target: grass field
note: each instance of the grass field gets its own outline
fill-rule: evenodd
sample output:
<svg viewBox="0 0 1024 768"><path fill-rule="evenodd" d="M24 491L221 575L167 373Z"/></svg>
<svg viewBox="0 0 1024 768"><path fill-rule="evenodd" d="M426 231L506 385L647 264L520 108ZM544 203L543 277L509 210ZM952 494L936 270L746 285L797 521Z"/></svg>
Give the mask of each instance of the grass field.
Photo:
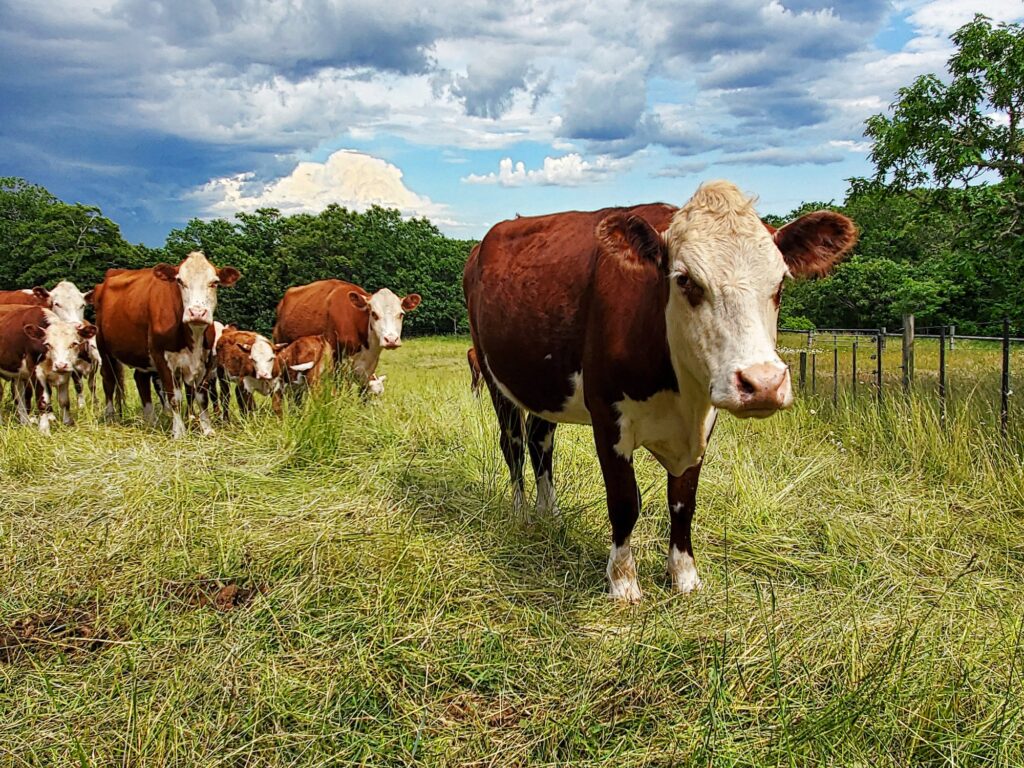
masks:
<svg viewBox="0 0 1024 768"><path fill-rule="evenodd" d="M705 588L693 596L675 596L663 574L667 535L663 473L647 455L636 455L645 508L633 540L645 601L633 608L607 600L603 576L609 538L603 489L588 429L560 428L555 463L563 520L527 523L514 517L490 405L469 395L464 339L414 339L383 359L389 389L382 402L363 404L353 395L323 396L277 421L266 406L249 420L220 426L213 440L193 434L179 442L134 423L104 426L87 413L74 430L56 427L50 440L9 422L0 427L0 765L161 766L481 765L948 766L1024 764L1024 469L1019 444L1004 445L977 424L968 404L953 410L941 431L933 410L890 397L881 411L869 402L800 400L793 410L762 422L720 419L702 477L693 541Z"/></svg>

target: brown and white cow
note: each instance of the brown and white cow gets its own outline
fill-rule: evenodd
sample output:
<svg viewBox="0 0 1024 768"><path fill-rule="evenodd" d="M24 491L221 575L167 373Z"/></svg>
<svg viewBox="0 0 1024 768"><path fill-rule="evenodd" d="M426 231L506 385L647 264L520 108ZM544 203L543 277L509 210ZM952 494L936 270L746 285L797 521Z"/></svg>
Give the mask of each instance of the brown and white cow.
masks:
<svg viewBox="0 0 1024 768"><path fill-rule="evenodd" d="M70 410L69 384L74 365L82 350L96 334L96 327L89 323L74 323L62 321L52 310L41 306L21 305L0 305L0 376L11 381L19 418L22 423L28 423L28 404L33 388L36 395L40 432L48 434L50 430L51 392L56 389L63 423L70 426L74 423Z"/></svg>
<svg viewBox="0 0 1024 768"><path fill-rule="evenodd" d="M229 418L229 405L228 388L230 383L235 383L235 393L239 408L242 413L250 411L254 405L253 394L258 393L264 396L273 396L282 385L280 364L276 355L285 345L275 345L260 334L229 327L224 329L216 343L216 373L220 386L221 407L223 418Z"/></svg>
<svg viewBox="0 0 1024 768"><path fill-rule="evenodd" d="M95 288L94 301L99 332L98 343L103 360L102 373L108 419L114 415L115 399L119 410L123 399L123 366L133 367L145 419L152 424L155 417L152 404L151 381L155 374L163 393L163 404L173 421L172 435L177 438L185 433L185 425L179 409L183 391L194 392L199 406L199 421L204 435L213 432L206 409L206 391L209 345L214 335L206 333L214 321L218 286L232 286L241 275L234 267L215 268L201 252L191 252L179 265L159 264L149 269L133 270L109 270L103 282Z"/></svg>
<svg viewBox="0 0 1024 768"><path fill-rule="evenodd" d="M377 367L381 351L400 347L404 315L420 305L421 297L414 293L400 298L387 288L380 289L371 295L359 286L339 280L330 279L288 289L277 307L277 321L273 333L274 342L289 343L303 336L323 335L331 345L337 363L346 360L361 385L366 388Z"/></svg>
<svg viewBox="0 0 1024 768"><path fill-rule="evenodd" d="M494 225L465 266L464 285L473 339L501 426L500 444L511 474L517 505L522 501L524 448L529 451L537 480L539 510L556 510L552 474L553 436L558 423L591 424L604 480L613 539L607 570L611 596L635 602L641 595L629 541L641 504L632 463L633 451L645 446L666 469L671 526L668 570L675 590L686 593L700 586L691 543L691 525L702 460L719 408L741 417L764 417L792 404L790 374L775 349L779 301L786 278L824 273L853 246L858 236L851 220L830 211L810 212L775 232L760 221L750 200L729 182L704 183L681 209L659 204L519 218ZM521 413L529 413L524 430Z"/></svg>
<svg viewBox="0 0 1024 768"><path fill-rule="evenodd" d="M7 290L0 291L0 306L13 305L22 305L50 307L49 293L44 287L39 286L29 289Z"/></svg>
<svg viewBox="0 0 1024 768"><path fill-rule="evenodd" d="M476 397L479 397L483 386L483 380L477 353L475 347L470 347L467 351L467 360L471 375L471 390Z"/></svg>

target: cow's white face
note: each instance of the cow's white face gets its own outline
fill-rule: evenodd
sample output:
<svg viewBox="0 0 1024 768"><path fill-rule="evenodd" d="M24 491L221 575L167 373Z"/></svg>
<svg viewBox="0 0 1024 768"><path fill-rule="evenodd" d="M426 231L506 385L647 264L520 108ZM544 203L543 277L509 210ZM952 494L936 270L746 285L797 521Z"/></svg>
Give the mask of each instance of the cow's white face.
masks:
<svg viewBox="0 0 1024 768"><path fill-rule="evenodd" d="M366 389L369 395L377 397L383 396L384 392L384 382L388 376L384 375L380 376L372 375L367 382Z"/></svg>
<svg viewBox="0 0 1024 768"><path fill-rule="evenodd" d="M349 293L349 297L355 307L369 314L369 332L371 343L385 349L396 349L402 345L401 335L405 314L418 306L422 298L417 294L410 294L401 299L387 288L382 288L368 298L355 291Z"/></svg>
<svg viewBox="0 0 1024 768"><path fill-rule="evenodd" d="M676 372L684 379L679 385L706 393L712 405L740 416L767 416L791 404L793 397L788 368L776 352L777 320L784 278L824 273L857 242L856 228L848 218L825 210L804 215L772 234L753 210L753 202L727 181L704 183L685 206L676 212L662 239L643 218L613 214L599 224L597 235L607 252L618 253L622 264L647 272L656 268L668 283L668 299L665 306L667 340Z"/></svg>
<svg viewBox="0 0 1024 768"><path fill-rule="evenodd" d="M254 368L254 374L257 380L261 380L268 381L274 379L274 373L276 357L274 349L270 342L262 336L258 336L252 346L249 352Z"/></svg>
<svg viewBox="0 0 1024 768"><path fill-rule="evenodd" d="M740 416L766 416L792 404L793 396L789 369L776 352L778 314L784 280L795 273L825 272L855 242L856 234L851 221L835 214L810 214L772 235L757 215L752 201L729 182L706 183L675 216L665 235L667 269L670 284L666 315L668 337L675 361L709 392L712 405ZM806 251L816 249L813 265ZM784 256L780 244L790 252Z"/></svg>
<svg viewBox="0 0 1024 768"><path fill-rule="evenodd" d="M86 305L91 302L92 291L83 294L74 283L67 281L61 281L49 293L49 298L52 311L61 320L72 323L84 322Z"/></svg>
<svg viewBox="0 0 1024 768"><path fill-rule="evenodd" d="M54 312L48 310L46 314L48 325L44 328L33 325L25 325L25 332L30 336L44 345L46 352L43 362L44 367L57 374L68 374L73 370L81 351L96 334L96 327L89 323L73 323L60 320Z"/></svg>
<svg viewBox="0 0 1024 768"><path fill-rule="evenodd" d="M160 279L176 283L181 293L183 308L182 322L197 327L204 327L212 324L217 302L217 286L231 286L239 279L240 273L233 267L215 268L201 252L191 252L177 268L163 263L154 267L154 273Z"/></svg>
<svg viewBox="0 0 1024 768"><path fill-rule="evenodd" d="M672 351L703 389L707 387L713 405L739 415L764 416L792 404L792 391L788 369L776 352L777 320L783 282L789 271L784 259L749 202L743 199L746 210L723 221L722 212L689 206L679 213L666 235L670 289L666 318Z"/></svg>

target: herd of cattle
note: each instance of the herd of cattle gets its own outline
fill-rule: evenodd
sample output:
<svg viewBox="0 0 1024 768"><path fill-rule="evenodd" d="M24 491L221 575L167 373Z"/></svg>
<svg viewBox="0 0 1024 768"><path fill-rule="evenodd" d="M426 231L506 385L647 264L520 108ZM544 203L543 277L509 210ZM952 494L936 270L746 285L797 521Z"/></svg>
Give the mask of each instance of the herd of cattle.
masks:
<svg viewBox="0 0 1024 768"><path fill-rule="evenodd" d="M417 293L400 298L386 288L371 294L356 285L339 280L326 280L289 289L278 306L273 339L215 321L218 287L232 286L241 276L233 267L215 268L201 252L192 252L177 266L162 264L139 270L109 269L102 283L85 293L66 280L49 291L42 287L0 292L0 376L10 382L20 421L30 423L29 408L34 395L40 432L49 433L54 392L64 425L71 425L70 388L73 381L82 407L87 386L95 402L95 374L100 371L105 398L105 415L110 419L124 407L124 367L132 367L146 422L154 423L153 387L173 423L172 434L179 438L186 430L180 407L184 398L190 413L195 407L203 434L213 432L207 403L219 404L224 418L228 418L231 383L241 411L252 409L255 392L272 398L274 410L280 414L282 395L315 386L328 366L344 361L365 394L382 395L384 377L375 374L381 350L400 347L403 317L421 302ZM95 325L84 318L87 304L95 307Z"/></svg>
<svg viewBox="0 0 1024 768"><path fill-rule="evenodd" d="M857 242L857 229L850 219L831 211L813 211L776 230L757 217L752 201L729 182L706 182L682 208L661 204L516 218L496 224L470 254L462 278L473 344L467 355L475 392L487 385L497 415L501 450L510 472L516 508L523 506L525 454L529 454L536 478L536 509L547 514L558 512L552 473L555 429L559 423L591 424L613 532L607 574L611 596L631 602L641 597L630 540L642 504L631 457L637 448L646 447L666 470L670 529L667 569L675 590L686 593L700 587L690 533L702 461L720 409L741 417L766 417L792 404L791 376L776 352L776 328L785 279L827 273ZM233 267L216 268L200 253L192 253L178 266L109 271L103 283L84 296L69 283L0 295L0 373L12 380L22 420L33 386L40 407L39 429L48 430L50 389L55 387L66 424L70 423L68 381L102 373L108 416L123 397L122 367L132 366L147 420L153 418L150 384L155 380L178 437L185 430L178 407L183 392L198 403L201 428L208 433L207 396L220 397L226 416L228 383L233 381L240 408L250 408L254 391L278 398L285 387L315 382L331 359L346 359L365 391L381 391L375 372L380 352L400 345L403 315L421 302L415 293L400 299L386 288L371 294L349 283L331 279L289 289L280 303L272 340L214 322L218 286L231 286L240 276ZM87 301L95 304L96 326L82 320Z"/></svg>

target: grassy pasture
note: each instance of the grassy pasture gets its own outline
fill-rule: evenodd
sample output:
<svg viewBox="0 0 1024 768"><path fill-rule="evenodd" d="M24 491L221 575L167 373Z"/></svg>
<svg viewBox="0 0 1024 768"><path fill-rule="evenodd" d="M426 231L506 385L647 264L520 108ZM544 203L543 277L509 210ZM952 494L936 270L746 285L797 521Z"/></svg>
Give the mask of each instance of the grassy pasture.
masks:
<svg viewBox="0 0 1024 768"><path fill-rule="evenodd" d="M668 530L662 470L647 455L636 455L645 508L633 539L645 600L637 607L615 605L603 595L609 533L602 485L588 429L560 427L554 468L563 520L527 522L514 518L490 405L469 395L464 339L414 339L384 359L388 390L382 402L363 404L352 394L324 395L276 420L265 405L250 420L222 425L210 441L193 434L180 442L135 423L103 425L87 412L74 430L55 427L52 439L10 424L9 409L0 428L0 765L318 766L323 765L837 765L1020 765L1024 763L1024 468L1019 444L1002 445L979 421L977 401L966 395L953 403L943 431L931 406L892 395L880 411L867 399L800 399L793 410L762 422L720 419L702 477L693 539L705 589L692 596L674 596L663 575Z"/></svg>

